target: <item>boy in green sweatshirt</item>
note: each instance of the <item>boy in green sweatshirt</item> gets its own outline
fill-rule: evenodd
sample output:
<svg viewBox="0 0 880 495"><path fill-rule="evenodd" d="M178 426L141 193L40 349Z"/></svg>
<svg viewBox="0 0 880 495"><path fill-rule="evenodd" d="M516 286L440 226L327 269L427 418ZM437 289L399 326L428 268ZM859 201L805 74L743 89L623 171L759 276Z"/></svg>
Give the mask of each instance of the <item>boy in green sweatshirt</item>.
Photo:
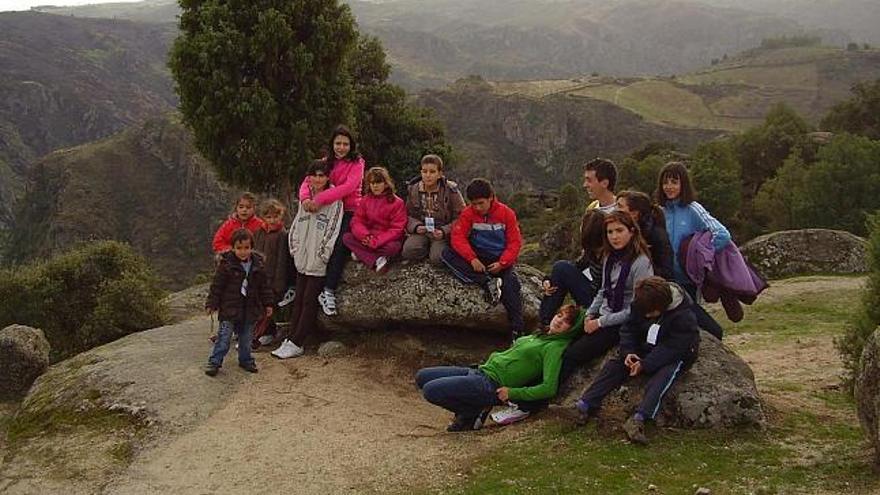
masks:
<svg viewBox="0 0 880 495"><path fill-rule="evenodd" d="M463 431L480 429L493 406L503 404L510 400L538 400L554 397L557 391L563 351L583 327L584 312L574 305L568 305L561 308L544 332L518 338L509 349L491 354L486 362L477 368L446 366L424 368L417 373L416 382L426 400L456 414L453 422L447 427L447 431Z"/></svg>

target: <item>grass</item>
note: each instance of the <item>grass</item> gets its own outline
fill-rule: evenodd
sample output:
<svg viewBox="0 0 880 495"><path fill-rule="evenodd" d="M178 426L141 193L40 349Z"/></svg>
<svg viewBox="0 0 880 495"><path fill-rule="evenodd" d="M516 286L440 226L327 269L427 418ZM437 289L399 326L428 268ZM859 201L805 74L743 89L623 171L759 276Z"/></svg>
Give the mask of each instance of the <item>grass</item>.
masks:
<svg viewBox="0 0 880 495"><path fill-rule="evenodd" d="M667 494L692 494L698 486L709 488L712 494L777 494L832 493L865 494L880 493L880 480L872 469L870 449L856 420L854 400L840 387L822 387L808 381L799 382L797 376L775 376L759 385L771 399L766 405L769 420L765 430L695 431L649 429L650 446L638 447L625 442L618 425L603 419L579 430L562 418L545 418L509 444L496 446L461 473L458 481L442 487L425 487L420 493L481 494L578 494L628 494L649 492ZM859 289L833 287L812 291L795 288L782 295L774 295L750 308L745 323L728 328L729 333L767 337L759 340L762 349L787 343L800 336L829 338L842 330L841 323L852 316Z"/></svg>

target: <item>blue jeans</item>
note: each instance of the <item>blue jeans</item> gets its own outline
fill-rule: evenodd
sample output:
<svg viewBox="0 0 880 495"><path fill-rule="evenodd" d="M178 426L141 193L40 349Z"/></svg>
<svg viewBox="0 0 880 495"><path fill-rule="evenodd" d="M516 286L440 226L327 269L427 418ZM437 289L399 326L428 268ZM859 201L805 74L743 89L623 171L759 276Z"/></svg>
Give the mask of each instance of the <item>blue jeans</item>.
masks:
<svg viewBox="0 0 880 495"><path fill-rule="evenodd" d="M595 298L595 289L593 284L574 263L570 261L561 260L554 263L549 279L552 286L557 287L556 292L551 295L546 295L542 297L539 313L541 323L548 326L553 317L562 305L566 295L570 293L577 304L582 307L588 308Z"/></svg>
<svg viewBox="0 0 880 495"><path fill-rule="evenodd" d="M214 345L212 353L209 359L209 364L218 367L222 366L223 361L229 350L232 334L234 332L238 334L238 361L240 365L244 365L253 364L255 361L251 354L251 345L254 326L256 322L246 322L220 321L219 326L217 339Z"/></svg>
<svg viewBox="0 0 880 495"><path fill-rule="evenodd" d="M500 404L496 394L498 386L479 369L454 366L438 366L420 369L416 374L416 383L426 400L450 411L463 418L475 418L485 408Z"/></svg>

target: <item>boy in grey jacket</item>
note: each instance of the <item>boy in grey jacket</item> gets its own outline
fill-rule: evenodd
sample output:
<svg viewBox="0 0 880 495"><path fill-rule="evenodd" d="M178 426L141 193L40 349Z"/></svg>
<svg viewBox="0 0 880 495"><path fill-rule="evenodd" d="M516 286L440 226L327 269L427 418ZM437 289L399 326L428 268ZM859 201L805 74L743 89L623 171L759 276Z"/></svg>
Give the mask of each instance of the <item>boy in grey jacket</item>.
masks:
<svg viewBox="0 0 880 495"><path fill-rule="evenodd" d="M420 179L409 183L406 204L408 219L406 227L407 236L401 254L404 260L419 261L428 257L431 263L437 265L441 264L441 256L444 249L448 244L448 239L453 223L458 217L466 205L456 183L448 180L443 175L443 161L438 155L428 154L421 159Z"/></svg>

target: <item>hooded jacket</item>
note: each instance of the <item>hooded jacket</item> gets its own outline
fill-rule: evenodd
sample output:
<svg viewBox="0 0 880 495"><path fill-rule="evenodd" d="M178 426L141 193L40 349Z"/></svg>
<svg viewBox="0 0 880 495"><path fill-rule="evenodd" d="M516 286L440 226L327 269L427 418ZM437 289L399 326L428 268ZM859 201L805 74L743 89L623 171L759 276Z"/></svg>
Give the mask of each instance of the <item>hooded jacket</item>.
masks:
<svg viewBox="0 0 880 495"><path fill-rule="evenodd" d="M415 180L409 184L406 205L408 218L406 231L411 234L415 233L416 228L424 225L424 219L429 216L434 218L435 227L441 229L447 238L450 234L453 222L461 213L465 206L464 200L456 183L448 180L444 177L440 177L438 184L438 190L434 192L427 192L421 179Z"/></svg>
<svg viewBox="0 0 880 495"><path fill-rule="evenodd" d="M496 198L494 198L486 215L480 215L471 205L465 208L453 226L450 238L452 249L469 263L477 257L477 253L498 257L498 261L504 269L512 267L516 263L522 243L522 238L515 212Z"/></svg>
<svg viewBox="0 0 880 495"><path fill-rule="evenodd" d="M222 253L232 249L231 241L233 233L237 230L245 228L254 234L262 227L264 222L255 215L251 217L246 221L241 221L234 213L220 226L215 234L212 244L212 249L214 253Z"/></svg>
<svg viewBox="0 0 880 495"><path fill-rule="evenodd" d="M288 245L288 230L281 224L272 226L265 223L254 235L254 249L263 255L269 284L275 294L277 301L287 288L288 273L291 268L291 260Z"/></svg>
<svg viewBox="0 0 880 495"><path fill-rule="evenodd" d="M289 251L298 272L310 276L321 277L326 275L327 266L335 244L336 239L340 234L343 215L343 205L340 199L327 205L321 206L317 212L308 212L300 205L289 232Z"/></svg>
<svg viewBox="0 0 880 495"><path fill-rule="evenodd" d="M583 331L583 322L586 312L581 310L570 329L560 334L537 334L520 337L506 350L492 353L484 364L479 367L488 377L500 386L509 388L509 397L511 401L530 401L550 398L556 395L558 387L558 379L562 364L562 354L570 342ZM540 379L540 383L534 384Z"/></svg>
<svg viewBox="0 0 880 495"><path fill-rule="evenodd" d="M407 221L406 210L403 200L395 195L390 197L385 195L377 196L371 193L362 198L350 225L351 232L359 242L370 235L374 238L370 248L378 248L392 241L398 241L403 239L405 226Z"/></svg>
<svg viewBox="0 0 880 495"><path fill-rule="evenodd" d="M342 200L345 212L354 212L361 199L361 191L364 175L365 163L363 158L359 157L355 160L336 160L335 164L329 174L329 181L334 187L317 193L313 196L308 175L301 184L298 197L300 201L311 199L321 206L326 206L338 200Z"/></svg>
<svg viewBox="0 0 880 495"><path fill-rule="evenodd" d="M231 250L222 254L211 285L205 308L218 310L220 321L239 321L256 322L264 313L266 307L275 306L275 297L267 282L263 258L259 253L253 252L251 256L252 264L249 272L245 272L241 262ZM247 296L241 294L242 282L247 277Z"/></svg>

